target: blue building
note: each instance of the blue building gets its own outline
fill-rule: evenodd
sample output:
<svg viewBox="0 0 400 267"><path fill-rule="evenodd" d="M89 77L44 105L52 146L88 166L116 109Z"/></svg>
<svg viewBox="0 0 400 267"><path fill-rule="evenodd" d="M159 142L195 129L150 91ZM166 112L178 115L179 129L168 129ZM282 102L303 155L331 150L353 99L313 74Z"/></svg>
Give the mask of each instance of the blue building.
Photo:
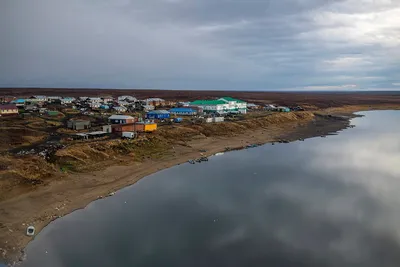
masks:
<svg viewBox="0 0 400 267"><path fill-rule="evenodd" d="M26 99L19 99L11 101L12 104L16 104L16 106L24 106L26 101L24 100Z"/></svg>
<svg viewBox="0 0 400 267"><path fill-rule="evenodd" d="M195 115L197 114L197 110L196 110L192 108L187 108L183 107L181 108L173 108L169 110L170 113L176 115L189 115L187 116Z"/></svg>
<svg viewBox="0 0 400 267"><path fill-rule="evenodd" d="M106 110L110 109L110 106L105 104L104 104L100 106L100 109L105 109Z"/></svg>
<svg viewBox="0 0 400 267"><path fill-rule="evenodd" d="M146 114L146 118L149 119L160 119L158 120L166 119L170 118L170 112L169 112L165 110L155 110L151 111Z"/></svg>

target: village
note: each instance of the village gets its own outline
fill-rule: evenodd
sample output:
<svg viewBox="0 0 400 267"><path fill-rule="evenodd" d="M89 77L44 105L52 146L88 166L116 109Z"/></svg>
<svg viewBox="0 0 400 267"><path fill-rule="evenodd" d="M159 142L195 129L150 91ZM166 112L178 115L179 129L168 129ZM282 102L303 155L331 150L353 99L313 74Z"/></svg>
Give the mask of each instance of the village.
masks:
<svg viewBox="0 0 400 267"><path fill-rule="evenodd" d="M10 152L17 155L37 154L47 159L57 150L75 142L83 142L95 139L98 141L119 138L134 139L141 135L149 134L166 125L185 124L219 123L225 121L242 120L251 113L280 112L286 112L304 110L300 107L284 107L268 104L260 105L229 97L207 100L195 100L191 102L181 102L169 101L159 98L149 98L140 100L130 95L126 95L115 97L110 96L82 97L71 97L34 95L24 98L18 98L11 96L0 97L0 119L2 123L2 152Z"/></svg>

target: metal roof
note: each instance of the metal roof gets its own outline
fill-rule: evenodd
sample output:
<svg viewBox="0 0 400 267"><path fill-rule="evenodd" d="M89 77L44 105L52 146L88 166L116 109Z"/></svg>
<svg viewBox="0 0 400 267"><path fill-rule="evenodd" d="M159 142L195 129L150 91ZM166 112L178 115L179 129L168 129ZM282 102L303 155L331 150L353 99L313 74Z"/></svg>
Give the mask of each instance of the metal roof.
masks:
<svg viewBox="0 0 400 267"><path fill-rule="evenodd" d="M17 106L12 104L7 104L3 105L0 105L0 109L5 110L13 109L17 109Z"/></svg>
<svg viewBox="0 0 400 267"><path fill-rule="evenodd" d="M173 112L193 112L196 110L192 108L173 108L168 111Z"/></svg>
<svg viewBox="0 0 400 267"><path fill-rule="evenodd" d="M114 120L129 119L134 119L134 117L126 115L113 115L109 117L110 120Z"/></svg>
<svg viewBox="0 0 400 267"><path fill-rule="evenodd" d="M225 100L230 102L233 101L240 103L245 103L245 101L244 101L230 97L223 97L218 100L223 100L221 101Z"/></svg>
<svg viewBox="0 0 400 267"><path fill-rule="evenodd" d="M221 100L196 100L192 102L191 101L190 105L197 106L197 105L201 106L206 105L221 105L226 104L226 102Z"/></svg>
<svg viewBox="0 0 400 267"><path fill-rule="evenodd" d="M169 114L170 112L166 110L152 110L154 111L149 111L148 114Z"/></svg>

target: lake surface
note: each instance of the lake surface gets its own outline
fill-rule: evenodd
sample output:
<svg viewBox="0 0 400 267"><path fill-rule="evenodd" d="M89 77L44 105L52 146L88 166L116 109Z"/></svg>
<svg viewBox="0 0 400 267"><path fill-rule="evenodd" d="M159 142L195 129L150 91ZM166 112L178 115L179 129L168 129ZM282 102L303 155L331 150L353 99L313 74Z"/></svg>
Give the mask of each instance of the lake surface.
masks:
<svg viewBox="0 0 400 267"><path fill-rule="evenodd" d="M194 165L186 164L174 167L149 176L132 186L117 192L115 196L94 202L87 207L52 223L41 232L27 248L27 261L20 266L29 267L145 266L164 267L222 266L333 267L400 267L400 112L380 111L363 113L366 117L353 119L356 128L345 130L338 135L285 144L268 145L246 150L232 152L210 158L209 162Z"/></svg>

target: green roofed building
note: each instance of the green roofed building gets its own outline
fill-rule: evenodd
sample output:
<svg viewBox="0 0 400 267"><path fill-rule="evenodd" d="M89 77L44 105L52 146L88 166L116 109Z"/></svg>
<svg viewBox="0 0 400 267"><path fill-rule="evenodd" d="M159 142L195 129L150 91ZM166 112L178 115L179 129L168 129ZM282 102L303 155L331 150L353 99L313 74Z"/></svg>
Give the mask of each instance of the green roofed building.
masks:
<svg viewBox="0 0 400 267"><path fill-rule="evenodd" d="M205 113L218 113L222 114L229 113L241 113L245 114L247 111L247 103L241 100L236 99L229 97L225 97L215 100L197 100L190 103L190 106L197 106L202 108Z"/></svg>

